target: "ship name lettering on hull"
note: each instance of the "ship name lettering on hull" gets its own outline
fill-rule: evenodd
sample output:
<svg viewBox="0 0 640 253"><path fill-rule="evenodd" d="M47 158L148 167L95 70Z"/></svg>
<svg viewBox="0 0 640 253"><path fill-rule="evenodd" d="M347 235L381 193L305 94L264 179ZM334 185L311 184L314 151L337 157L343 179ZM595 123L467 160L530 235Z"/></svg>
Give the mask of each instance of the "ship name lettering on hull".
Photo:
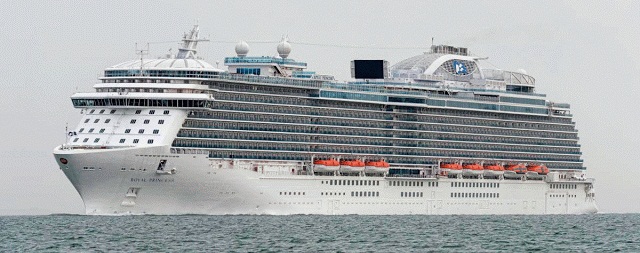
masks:
<svg viewBox="0 0 640 253"><path fill-rule="evenodd" d="M163 178L132 178L131 177L130 182L141 182L160 183L169 183L174 182L174 179L170 178L169 179Z"/></svg>

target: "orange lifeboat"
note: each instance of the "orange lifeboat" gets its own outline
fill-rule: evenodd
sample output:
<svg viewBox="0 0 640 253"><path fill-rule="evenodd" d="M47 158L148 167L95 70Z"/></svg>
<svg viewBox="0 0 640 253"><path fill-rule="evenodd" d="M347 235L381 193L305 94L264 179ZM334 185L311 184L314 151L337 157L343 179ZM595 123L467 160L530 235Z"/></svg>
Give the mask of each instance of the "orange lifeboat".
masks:
<svg viewBox="0 0 640 253"><path fill-rule="evenodd" d="M532 179L542 179L547 175L549 171L547 167L544 165L529 164L527 167L526 177Z"/></svg>
<svg viewBox="0 0 640 253"><path fill-rule="evenodd" d="M518 174L522 174L526 173L527 169L523 164L510 164L512 165L507 165L507 166L505 169L505 170L510 171L512 171Z"/></svg>
<svg viewBox="0 0 640 253"><path fill-rule="evenodd" d="M365 170L364 168L365 173L378 174L385 173L389 171L389 167L390 167L389 163L383 160L378 160L380 161L369 161L365 163Z"/></svg>
<svg viewBox="0 0 640 253"><path fill-rule="evenodd" d="M505 167L505 170L503 174L503 177L509 179L521 179L524 175L526 172L526 167L522 164L510 164Z"/></svg>
<svg viewBox="0 0 640 253"><path fill-rule="evenodd" d="M365 167L365 163L359 160L345 160L340 162L340 172L347 173L353 173L360 172L364 171Z"/></svg>
<svg viewBox="0 0 640 253"><path fill-rule="evenodd" d="M541 175L545 175L549 173L549 169L544 165L531 165L527 166L527 171L532 172L536 172Z"/></svg>
<svg viewBox="0 0 640 253"><path fill-rule="evenodd" d="M448 174L446 175L453 176L461 175L463 167L461 164L457 163L444 163L444 162L440 164L441 171L442 171Z"/></svg>
<svg viewBox="0 0 640 253"><path fill-rule="evenodd" d="M505 169L502 165L498 164L491 164L489 165L485 165L484 168L484 177L498 177L504 174Z"/></svg>
<svg viewBox="0 0 640 253"><path fill-rule="evenodd" d="M475 163L470 163L472 164L467 164L463 165L462 175L465 176L478 176L483 174L484 169L482 165Z"/></svg>
<svg viewBox="0 0 640 253"><path fill-rule="evenodd" d="M333 172L339 170L340 166L339 162L337 160L333 159L328 159L324 160L316 160L313 162L314 166L314 171L317 172Z"/></svg>

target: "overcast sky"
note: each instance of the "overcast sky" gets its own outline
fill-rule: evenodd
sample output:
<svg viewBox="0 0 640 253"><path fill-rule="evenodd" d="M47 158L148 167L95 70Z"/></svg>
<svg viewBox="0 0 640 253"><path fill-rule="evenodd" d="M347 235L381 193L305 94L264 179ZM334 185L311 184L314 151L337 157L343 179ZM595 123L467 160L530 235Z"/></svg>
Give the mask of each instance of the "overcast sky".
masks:
<svg viewBox="0 0 640 253"><path fill-rule="evenodd" d="M2 1L0 5L0 86L0 162L0 214L84 213L81 198L54 162L51 150L65 140L65 124L74 129L82 115L72 105L68 96L77 91L89 91L105 67L135 58L135 43L176 41L198 21L202 34L213 41L200 44L198 54L212 64L234 54L234 44L220 41L278 41L282 35L288 35L294 46L289 58L308 62L310 70L344 79L350 76L349 61L353 59L387 59L391 64L426 51L434 37L435 43L466 47L475 55L489 57L488 64L507 70L523 69L536 78L537 92L546 93L551 101L570 103L579 132L587 174L596 178L596 196L601 212L640 212L639 121L638 105L640 73L640 1L585 1L446 1L142 1ZM276 55L276 43L250 43L250 55ZM167 53L170 47L175 53L178 45L171 43L150 43L150 57L156 58ZM295 42L365 47L361 48L302 45ZM373 47L408 47L425 49L377 49Z"/></svg>

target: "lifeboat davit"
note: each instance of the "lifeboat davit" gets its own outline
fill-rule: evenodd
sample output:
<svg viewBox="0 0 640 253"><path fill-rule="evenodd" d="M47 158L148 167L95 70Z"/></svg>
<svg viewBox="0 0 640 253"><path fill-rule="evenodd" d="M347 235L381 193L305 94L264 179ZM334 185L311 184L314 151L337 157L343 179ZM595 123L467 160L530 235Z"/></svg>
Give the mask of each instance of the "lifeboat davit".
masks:
<svg viewBox="0 0 640 253"><path fill-rule="evenodd" d="M382 160L378 160L380 161L370 161L366 162L364 171L367 173L376 174L380 174L387 173L389 170L390 164Z"/></svg>
<svg viewBox="0 0 640 253"><path fill-rule="evenodd" d="M485 165L484 168L484 177L498 177L504 174L505 170L505 169L502 165L498 164L494 164L490 165Z"/></svg>
<svg viewBox="0 0 640 253"><path fill-rule="evenodd" d="M340 163L337 160L333 159L328 159L326 160L316 160L313 162L314 166L314 168L313 168L315 172L333 172L338 171L340 167Z"/></svg>
<svg viewBox="0 0 640 253"><path fill-rule="evenodd" d="M464 176L469 176L469 177L482 175L484 172L484 167L476 163L471 163L473 164L467 164L463 165L462 174Z"/></svg>
<svg viewBox="0 0 640 253"><path fill-rule="evenodd" d="M355 173L364 171L365 167L365 163L359 160L345 160L340 162L340 167L339 171L343 173Z"/></svg>
<svg viewBox="0 0 640 253"><path fill-rule="evenodd" d="M441 171L445 172L450 176L456 176L461 175L463 167L463 166L458 163L441 163L440 165Z"/></svg>
<svg viewBox="0 0 640 253"><path fill-rule="evenodd" d="M522 164L510 164L505 167L504 175L503 173L504 178L515 179L519 179L523 177L526 172L526 167Z"/></svg>
<svg viewBox="0 0 640 253"><path fill-rule="evenodd" d="M540 179L544 178L544 176L548 174L549 170L548 169L545 165L537 165L529 164L531 165L527 166L527 170L526 174L527 178L536 179Z"/></svg>

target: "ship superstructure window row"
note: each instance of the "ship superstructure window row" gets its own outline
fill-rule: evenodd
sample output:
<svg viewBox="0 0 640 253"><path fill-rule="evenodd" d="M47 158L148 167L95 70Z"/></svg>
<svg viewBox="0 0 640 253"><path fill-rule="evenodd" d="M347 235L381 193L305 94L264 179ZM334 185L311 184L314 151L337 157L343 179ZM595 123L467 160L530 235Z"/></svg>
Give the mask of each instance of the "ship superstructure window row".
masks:
<svg viewBox="0 0 640 253"><path fill-rule="evenodd" d="M500 188L500 183L484 182L451 182L451 187L458 188L465 188L463 187L472 188Z"/></svg>
<svg viewBox="0 0 640 253"><path fill-rule="evenodd" d="M536 124L529 124L531 130L526 130L522 128L505 127L501 126L494 127L488 126L468 125L462 121L453 123L449 125L436 122L428 122L406 121L404 115L398 115L394 121L392 117L379 120L374 120L375 118L367 118L368 114L364 113L350 113L352 118L346 119L339 115L323 116L314 116L319 112L308 111L303 108L294 108L283 106L278 106L264 105L266 106L226 103L217 101L214 105L214 108L225 110L231 110L240 112L245 111L257 113L261 112L266 113L272 113L281 115L280 120L302 121L306 120L309 121L313 120L315 124L331 124L327 122L346 122L341 124L362 127L374 127L377 125L384 127L390 127L395 125L396 127L410 130L415 129L450 129L454 128L460 131L483 134L515 133L521 135L528 135L533 136L544 135L550 137L570 139L571 138L576 138L575 130L560 132L556 130L533 130ZM201 114L193 116L202 117L206 116ZM425 119L436 117L424 116ZM308 113L308 115L303 114Z"/></svg>
<svg viewBox="0 0 640 253"><path fill-rule="evenodd" d="M429 181L425 182L421 181L389 181L389 186L396 187L438 187L439 183L440 182L435 182Z"/></svg>
<svg viewBox="0 0 640 253"><path fill-rule="evenodd" d="M379 197L379 192L367 191L352 191L351 193L351 197Z"/></svg>
<svg viewBox="0 0 640 253"><path fill-rule="evenodd" d="M407 130L371 128L361 128L337 126L321 126L297 124L297 125L279 123L253 122L236 122L225 120L195 120L189 119L182 125L186 128L207 128L233 130L256 131L281 132L316 134L347 135L396 138L415 139L426 139L477 142L500 143L527 144L550 146L556 146L577 147L576 140L548 139L529 137L497 136L490 136L478 134L447 132L432 132L413 130Z"/></svg>
<svg viewBox="0 0 640 253"><path fill-rule="evenodd" d="M577 148L568 148L544 146L539 146L506 145L497 143L457 142L448 141L421 139L412 139L369 137L358 135L332 135L318 134L314 135L295 133L272 132L268 134L258 131L226 131L217 129L203 130L195 130L183 129L178 133L178 137L214 139L232 139L295 142L331 143L342 144L355 144L368 145L391 146L419 147L432 148L455 149L473 149L516 152L526 152L558 154L580 154Z"/></svg>
<svg viewBox="0 0 640 253"><path fill-rule="evenodd" d="M349 101L314 99L306 97L285 96L262 94L246 93L214 92L213 96L218 100L271 104L282 105L315 106L334 108L345 108L384 111L386 107L391 105L353 102ZM521 118L530 119L541 119L548 122L571 123L570 119L557 117L521 115L517 114L497 115L495 114L505 114L500 112L492 113L481 111L475 111L448 109L441 109L442 110L454 115L474 115L477 117L485 117L494 118L498 117L512 120ZM532 108L510 105L501 105L505 111L529 113L547 114L546 109L538 108ZM437 108L420 108L403 105L398 105L397 108L404 108L405 112L432 111ZM443 101L442 105L434 105L443 107L448 104L454 105L458 105L462 108L470 108L473 106L466 106L469 102L451 101Z"/></svg>
<svg viewBox="0 0 640 253"><path fill-rule="evenodd" d="M386 146L382 149L378 146L360 146L340 144L300 143L291 143L264 141L214 140L199 139L195 140L175 139L173 146L180 147L215 148L238 149L263 150L302 151L312 152L345 153L360 154L364 155L368 154L430 156L457 158L461 159L471 157L481 157L484 159L505 159L522 160L545 161L557 161L582 162L579 156L523 153L491 152L487 151L465 150L449 150L431 149L412 147L394 147Z"/></svg>
<svg viewBox="0 0 640 253"><path fill-rule="evenodd" d="M202 100L164 99L72 99L73 105L77 107L100 106L131 106L154 107L170 107L193 108L202 108L210 106L210 102Z"/></svg>
<svg viewBox="0 0 640 253"><path fill-rule="evenodd" d="M535 108L523 106L508 105L488 104L450 100L444 100L428 99L421 104L443 107L474 109L501 111L540 114L544 115L548 114L548 108ZM213 95L217 98L215 99L224 100L251 102L273 104L295 104L299 106L301 98L289 98L277 96L227 93L218 92ZM347 100L361 100L382 102L386 102L386 96L382 95L363 94L347 92L346 93L336 92L321 91L321 96L325 98L327 97L332 98L334 97ZM327 100L329 101L348 108L360 108L365 109L372 106L350 102L345 102L341 100L335 101ZM319 98L315 103L322 103ZM342 96L334 96L336 94L345 94ZM416 110L416 108L411 108L411 110ZM328 94L334 94L334 95L326 95Z"/></svg>
<svg viewBox="0 0 640 253"><path fill-rule="evenodd" d="M219 82L205 82L206 85L208 85L209 89L220 89L230 91L252 92L272 94L287 95L307 96L310 94L317 94L318 90L299 88L284 87L264 85L258 85L237 83Z"/></svg>
<svg viewBox="0 0 640 253"><path fill-rule="evenodd" d="M380 185L380 181L372 180L326 180L321 182L323 183L321 184L336 185L344 185L363 186L378 186Z"/></svg>
<svg viewBox="0 0 640 253"><path fill-rule="evenodd" d="M321 184L334 185L347 185L366 186L377 186L381 183L380 182L375 180L325 180L321 181Z"/></svg>
<svg viewBox="0 0 640 253"><path fill-rule="evenodd" d="M177 77L200 78L213 78L218 76L221 72L214 71L192 70L159 70L145 69L141 71L143 71L143 75L140 74L140 70L134 69L128 69L124 70L108 70L104 71L104 77L136 77L140 76L149 77Z"/></svg>
<svg viewBox="0 0 640 253"><path fill-rule="evenodd" d="M552 183L554 184L550 184L549 187L551 189L577 189L578 185L576 184L562 184Z"/></svg>
<svg viewBox="0 0 640 253"><path fill-rule="evenodd" d="M267 86L261 85L242 84L232 83L215 83L209 86L212 89L223 89L229 91L238 91L268 93L280 95L295 95L307 97L317 97L319 91L317 90L298 89ZM452 110L429 108L419 108L418 113L425 113L425 111L450 111L446 114L454 114L464 116L474 114L481 115L486 118L501 118L507 120L518 120L516 119L531 121L537 121L541 120L548 121L547 117L537 117L525 115L497 115L489 113L479 112L474 112L470 113L465 111L457 110ZM522 98L510 98L502 100L504 102L514 102L518 101L526 104L530 99ZM559 120L571 126L571 121L566 119L561 119ZM530 104L543 105L545 100L535 100L539 102ZM301 101L306 103L302 105L314 105L313 102ZM326 108L313 108L316 109L322 110ZM539 129L546 129L543 125ZM572 127L567 130L571 131Z"/></svg>
<svg viewBox="0 0 640 253"><path fill-rule="evenodd" d="M450 198L499 198L501 193L474 192L454 192L450 193Z"/></svg>
<svg viewBox="0 0 640 253"><path fill-rule="evenodd" d="M399 197L408 198L423 197L423 192L401 192Z"/></svg>
<svg viewBox="0 0 640 253"><path fill-rule="evenodd" d="M397 128L414 130L418 129L423 130L440 131L444 130L451 131L473 132L487 134L498 133L503 134L508 133L514 135L530 136L549 135L540 137L558 138L557 136L575 138L576 134L575 130L569 131L542 130L535 129L525 130L527 128L518 128L499 126L482 126L465 124L465 120L457 120L455 124L447 124L440 122L427 122L431 120L415 122L416 115L411 119L405 115L398 115L394 117L389 117L385 119L370 119L366 113L353 113L347 117L306 115L298 114L264 113L252 112L217 111L211 112L202 112L194 113L190 116L197 118L214 118L236 120L259 121L265 121L287 123L351 126L388 128L393 125ZM521 125L516 123L511 125ZM531 124L533 128L536 125ZM433 117L424 117L427 118L435 118Z"/></svg>

